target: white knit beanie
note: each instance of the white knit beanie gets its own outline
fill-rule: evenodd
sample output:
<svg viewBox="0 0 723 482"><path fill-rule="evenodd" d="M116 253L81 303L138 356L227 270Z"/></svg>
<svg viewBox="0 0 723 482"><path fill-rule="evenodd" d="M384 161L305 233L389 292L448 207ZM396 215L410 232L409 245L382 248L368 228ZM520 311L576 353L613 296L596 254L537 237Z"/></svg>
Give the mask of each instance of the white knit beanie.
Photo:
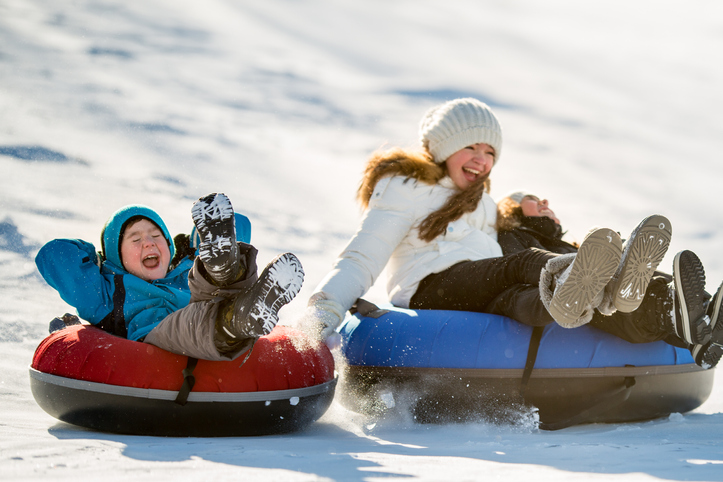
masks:
<svg viewBox="0 0 723 482"><path fill-rule="evenodd" d="M538 197L528 191L521 190L523 191L515 191L510 193L505 196L506 197L510 198L518 204L520 204L523 198L527 196L531 196Z"/></svg>
<svg viewBox="0 0 723 482"><path fill-rule="evenodd" d="M440 163L445 161L454 153L468 146L479 143L486 143L495 149L495 162L499 159L502 145L502 132L498 121L491 109L484 103L474 98L461 98L434 107L425 114L420 123L420 140L422 144L432 155L435 162Z"/></svg>

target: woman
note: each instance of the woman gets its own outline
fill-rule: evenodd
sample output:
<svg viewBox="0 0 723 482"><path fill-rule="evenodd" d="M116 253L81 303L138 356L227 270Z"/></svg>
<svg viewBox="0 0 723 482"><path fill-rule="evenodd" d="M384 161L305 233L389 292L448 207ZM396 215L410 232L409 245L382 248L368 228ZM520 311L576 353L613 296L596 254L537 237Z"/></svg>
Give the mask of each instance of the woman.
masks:
<svg viewBox="0 0 723 482"><path fill-rule="evenodd" d="M428 111L420 123L421 150L394 149L374 154L367 165L358 195L365 212L358 230L312 296L303 322L324 339L333 334L348 309L368 290L386 266L388 273L387 289L391 300L397 306L419 309L448 309L495 313L509 316L513 311L522 323L544 325L554 321L571 328L586 323L592 318L593 307L609 312L628 301L625 294L603 300L604 289L621 264L621 239L610 229L598 229L588 235L577 253L566 257L540 250L527 250L505 257L497 241L496 222L496 205L488 193L490 172L501 155L502 135L498 120L487 105L475 99L466 98L447 102ZM500 294L516 289L515 307L494 302ZM642 275L645 287L651 273ZM653 259L653 269L661 259Z"/></svg>
<svg viewBox="0 0 723 482"><path fill-rule="evenodd" d="M672 345L690 349L698 365L709 368L717 364L723 353L723 321L718 324L718 318L722 316L719 302L721 288L708 304L709 295L705 291L705 276L702 264L696 255L689 251L682 251L675 256L673 276L657 272L652 277L639 308L631 313L617 312L610 316L604 316L598 312L594 313L590 324L633 343L642 343L663 340ZM517 191L506 196L498 202L498 239L505 255L516 253L529 248L543 249L559 253L570 253L578 251L576 246L563 241L563 232L560 222L546 200L526 191ZM711 341L711 327L716 328L715 335Z"/></svg>

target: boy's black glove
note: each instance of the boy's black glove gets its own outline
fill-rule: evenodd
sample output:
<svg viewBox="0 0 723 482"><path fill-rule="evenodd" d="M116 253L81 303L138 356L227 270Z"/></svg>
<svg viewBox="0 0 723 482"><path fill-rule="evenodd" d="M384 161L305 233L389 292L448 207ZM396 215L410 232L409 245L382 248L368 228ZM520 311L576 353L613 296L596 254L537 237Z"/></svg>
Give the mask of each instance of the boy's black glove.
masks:
<svg viewBox="0 0 723 482"><path fill-rule="evenodd" d="M190 241L190 236L186 234L179 234L174 237L175 254L173 259L170 264L171 269L179 264L183 260L186 258L193 259L195 258L195 248L192 247Z"/></svg>
<svg viewBox="0 0 723 482"><path fill-rule="evenodd" d="M52 320L49 325L49 332L52 333L63 329L69 326L81 324L81 322L78 316L69 313L65 313L62 317L57 317Z"/></svg>

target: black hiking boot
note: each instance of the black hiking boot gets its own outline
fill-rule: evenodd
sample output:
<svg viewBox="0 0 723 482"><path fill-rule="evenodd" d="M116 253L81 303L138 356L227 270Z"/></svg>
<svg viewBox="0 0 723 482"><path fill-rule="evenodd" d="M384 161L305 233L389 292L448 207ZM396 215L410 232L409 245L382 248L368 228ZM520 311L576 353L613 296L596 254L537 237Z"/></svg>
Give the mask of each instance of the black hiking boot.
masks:
<svg viewBox="0 0 723 482"><path fill-rule="evenodd" d="M227 336L233 339L244 338L256 338L266 335L271 332L278 322L278 312L282 306L290 302L300 291L304 277L304 272L301 264L297 257L289 252L279 256L266 267L249 291L242 293L235 297L223 302L219 310L220 321L220 329L224 331Z"/></svg>
<svg viewBox="0 0 723 482"><path fill-rule="evenodd" d="M703 266L699 258L692 251L684 250L675 255L673 266L674 304L674 311L672 321L674 334L687 343L693 345L702 345L707 343L711 337L710 321L706 313L706 307L707 295L705 291L705 274Z"/></svg>
<svg viewBox="0 0 723 482"><path fill-rule="evenodd" d="M621 262L611 282L609 288L615 308L620 312L629 313L637 309L644 298L648 284L654 272L664 257L669 246L672 234L671 224L668 219L660 215L653 215L644 219L633 231L624 244Z"/></svg>
<svg viewBox="0 0 723 482"><path fill-rule="evenodd" d="M194 203L191 213L201 241L199 247L199 256L209 277L216 285L223 286L231 283L240 277L239 251L236 242L235 219L232 204L226 195L222 193L212 193L200 199Z"/></svg>
<svg viewBox="0 0 723 482"><path fill-rule="evenodd" d="M707 369L715 367L723 356L723 310L720 308L723 303L723 282L719 287L717 292L709 303L707 313L710 319L710 329L712 334L709 342L704 344L698 344L691 348L691 352L697 364L702 367Z"/></svg>

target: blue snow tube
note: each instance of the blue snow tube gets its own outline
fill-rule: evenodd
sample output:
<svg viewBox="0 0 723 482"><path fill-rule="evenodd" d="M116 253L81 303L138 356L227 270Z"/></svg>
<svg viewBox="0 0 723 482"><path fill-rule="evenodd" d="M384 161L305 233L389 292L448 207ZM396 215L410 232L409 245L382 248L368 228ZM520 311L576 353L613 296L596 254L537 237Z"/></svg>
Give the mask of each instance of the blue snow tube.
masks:
<svg viewBox="0 0 723 482"><path fill-rule="evenodd" d="M533 352L530 342L535 339L533 328L502 316L458 311L414 310L372 305L345 320L340 329L347 366L344 378L349 389L343 403L352 409L362 412L383 412L401 396L408 401L418 421L443 422L504 416L513 407L532 406L537 408L542 428L561 428L579 423L645 420L694 409L701 405L712 392L713 371L702 369L695 364L689 351L662 342L633 344L590 326L568 329L552 324L538 330L539 345L533 341Z"/></svg>

